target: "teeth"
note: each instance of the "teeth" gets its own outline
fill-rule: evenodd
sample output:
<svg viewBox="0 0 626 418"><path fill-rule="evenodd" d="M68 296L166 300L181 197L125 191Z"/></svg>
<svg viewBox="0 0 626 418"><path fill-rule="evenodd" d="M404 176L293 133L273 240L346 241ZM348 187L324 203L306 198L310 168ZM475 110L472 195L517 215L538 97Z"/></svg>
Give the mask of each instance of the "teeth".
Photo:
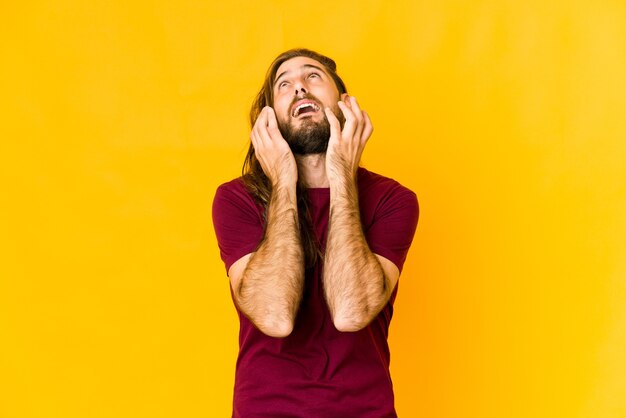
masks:
<svg viewBox="0 0 626 418"><path fill-rule="evenodd" d="M293 115L294 117L299 115L301 109L305 108L306 107L313 107L314 110L317 111L319 110L319 107L313 103L305 103L300 105L294 110Z"/></svg>

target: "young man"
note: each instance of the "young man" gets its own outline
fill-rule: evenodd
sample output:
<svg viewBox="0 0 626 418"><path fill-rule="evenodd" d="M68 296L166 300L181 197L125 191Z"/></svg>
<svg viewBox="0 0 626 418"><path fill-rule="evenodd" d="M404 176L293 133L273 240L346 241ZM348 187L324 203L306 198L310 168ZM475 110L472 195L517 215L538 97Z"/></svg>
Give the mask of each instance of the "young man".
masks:
<svg viewBox="0 0 626 418"><path fill-rule="evenodd" d="M214 200L213 219L220 250L230 281L232 295L240 320L240 348L236 371L233 408L233 417L373 417L395 417L393 390L389 370L388 329L392 314L398 279L417 225L418 205L415 194L395 181L359 167L360 157L373 129L369 116L348 93L332 59L305 48L283 52L270 66L264 84L251 109L251 141L242 177L219 186Z"/></svg>

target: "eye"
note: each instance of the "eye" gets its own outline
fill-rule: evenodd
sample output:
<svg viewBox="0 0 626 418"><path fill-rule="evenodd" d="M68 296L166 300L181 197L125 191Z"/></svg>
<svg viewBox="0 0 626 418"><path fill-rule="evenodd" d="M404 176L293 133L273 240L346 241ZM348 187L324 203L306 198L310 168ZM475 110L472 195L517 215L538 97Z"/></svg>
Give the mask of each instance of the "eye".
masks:
<svg viewBox="0 0 626 418"><path fill-rule="evenodd" d="M312 78L319 78L320 76L319 74L314 72L315 73L312 73L307 77Z"/></svg>
<svg viewBox="0 0 626 418"><path fill-rule="evenodd" d="M283 82L279 83L278 88L282 88L288 85L288 82L286 81L281 81Z"/></svg>

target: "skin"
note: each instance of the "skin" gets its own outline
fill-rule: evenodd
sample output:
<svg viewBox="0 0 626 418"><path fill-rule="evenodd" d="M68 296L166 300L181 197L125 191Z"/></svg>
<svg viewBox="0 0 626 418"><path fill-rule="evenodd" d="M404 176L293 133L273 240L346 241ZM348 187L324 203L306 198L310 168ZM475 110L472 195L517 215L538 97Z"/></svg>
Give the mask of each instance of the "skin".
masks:
<svg viewBox="0 0 626 418"><path fill-rule="evenodd" d="M273 184L273 194L268 206L266 235L256 251L243 257L230 267L229 276L236 302L244 314L265 334L283 338L291 333L302 296L304 282L303 257L297 218L296 187L298 176L310 187L330 187L329 229L324 267L324 282L325 296L335 326L339 331L352 332L362 329L373 320L387 302L399 278L399 270L391 261L370 251L361 228L356 175L362 153L373 130L369 116L359 106L355 98L346 94L340 95L332 79L319 62L306 57L296 57L285 62L278 68L274 91L273 109L267 106L260 114L251 132L251 140L263 170ZM294 156L278 128L278 123L288 123L297 129L307 123L317 122L327 117L331 127L331 134L326 154ZM321 110L293 117L293 106L306 93L314 97ZM342 114L346 121L342 130L337 114Z"/></svg>

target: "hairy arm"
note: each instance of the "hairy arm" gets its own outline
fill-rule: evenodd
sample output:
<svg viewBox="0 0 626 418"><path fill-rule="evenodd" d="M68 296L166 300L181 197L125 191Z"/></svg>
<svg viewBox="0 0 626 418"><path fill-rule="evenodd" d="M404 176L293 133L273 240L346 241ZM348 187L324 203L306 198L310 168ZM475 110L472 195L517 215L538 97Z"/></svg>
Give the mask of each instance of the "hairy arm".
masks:
<svg viewBox="0 0 626 418"><path fill-rule="evenodd" d="M295 186L293 187L278 187L274 189L267 210L267 222L266 233L257 250L246 259L241 260L246 266L233 264L230 274L235 300L242 312L265 334L274 337L285 337L291 333L302 295L304 279L304 270L303 253L299 235Z"/></svg>
<svg viewBox="0 0 626 418"><path fill-rule="evenodd" d="M274 337L285 337L291 333L302 296L304 280L304 268L303 251L300 239L296 193L297 169L293 155L278 130L275 117L271 108L265 108L261 113L251 134L251 139L258 159L272 184L272 193L267 207L265 235L256 251L248 256L243 257L231 266L229 274L235 300L241 311L265 334Z"/></svg>
<svg viewBox="0 0 626 418"><path fill-rule="evenodd" d="M330 189L330 203L329 228L325 255L324 274L325 296L336 328L341 331L357 331L368 325L388 301L399 276L399 270L392 262L371 252L367 243L361 226L356 177L360 157L366 142L372 132L372 126L367 114L359 108L354 97L348 97L338 104L346 119L344 127L341 133L338 120L328 108L326 113L331 125L331 135L326 163Z"/></svg>
<svg viewBox="0 0 626 418"><path fill-rule="evenodd" d="M329 226L324 269L324 282L326 299L336 327L339 331L357 331L368 325L388 301L400 273L393 263L371 252L365 238L361 225L356 184L347 180L344 184L331 187L331 196Z"/></svg>

